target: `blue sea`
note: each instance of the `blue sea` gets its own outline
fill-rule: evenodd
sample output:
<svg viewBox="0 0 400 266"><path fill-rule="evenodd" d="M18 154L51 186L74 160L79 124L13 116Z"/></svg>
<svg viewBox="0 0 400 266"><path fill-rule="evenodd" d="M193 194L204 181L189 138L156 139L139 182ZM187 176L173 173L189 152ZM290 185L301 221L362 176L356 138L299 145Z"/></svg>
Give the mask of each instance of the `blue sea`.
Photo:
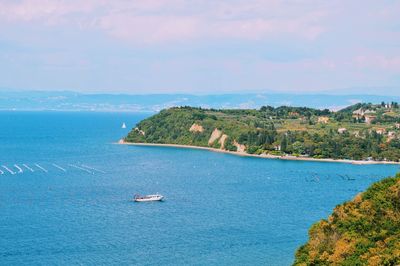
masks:
<svg viewBox="0 0 400 266"><path fill-rule="evenodd" d="M200 150L154 147L138 147L113 144L126 134L136 123L151 114L76 112L0 112L0 221L0 265L235 265L291 265L296 249L307 240L308 229L313 223L328 216L336 205L352 198L371 184L398 171L400 167L393 165L361 165L271 160L237 156ZM157 192L163 194L167 201L160 203L134 203L130 201L135 193L148 194ZM123 121L128 125L127 129L120 128Z"/></svg>

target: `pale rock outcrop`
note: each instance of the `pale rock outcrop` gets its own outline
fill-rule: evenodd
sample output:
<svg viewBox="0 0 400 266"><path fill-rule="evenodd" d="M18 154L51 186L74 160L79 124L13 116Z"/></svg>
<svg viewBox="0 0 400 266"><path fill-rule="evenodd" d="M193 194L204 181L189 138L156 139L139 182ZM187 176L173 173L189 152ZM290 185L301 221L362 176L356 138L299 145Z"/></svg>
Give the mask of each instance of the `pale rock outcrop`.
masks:
<svg viewBox="0 0 400 266"><path fill-rule="evenodd" d="M318 123L320 123L327 124L329 121L329 117L323 116L319 117L318 118Z"/></svg>
<svg viewBox="0 0 400 266"><path fill-rule="evenodd" d="M234 144L235 147L236 145L237 151L237 152L241 152L241 153L245 152L246 148L246 146L242 144L239 143L235 140L233 144Z"/></svg>
<svg viewBox="0 0 400 266"><path fill-rule="evenodd" d="M221 137L222 133L222 131L221 131L216 128L215 128L210 137L208 143L210 146L218 139Z"/></svg>
<svg viewBox="0 0 400 266"><path fill-rule="evenodd" d="M220 138L218 142L220 145L220 149L222 149L222 151L225 147L225 142L228 137L228 135L224 134L220 137Z"/></svg>
<svg viewBox="0 0 400 266"><path fill-rule="evenodd" d="M140 134L144 136L145 136L145 132L142 130L140 130L140 129L136 127L134 130Z"/></svg>
<svg viewBox="0 0 400 266"><path fill-rule="evenodd" d="M195 123L190 127L189 131L191 132L198 133L196 132L201 133L204 131L204 128L200 125Z"/></svg>

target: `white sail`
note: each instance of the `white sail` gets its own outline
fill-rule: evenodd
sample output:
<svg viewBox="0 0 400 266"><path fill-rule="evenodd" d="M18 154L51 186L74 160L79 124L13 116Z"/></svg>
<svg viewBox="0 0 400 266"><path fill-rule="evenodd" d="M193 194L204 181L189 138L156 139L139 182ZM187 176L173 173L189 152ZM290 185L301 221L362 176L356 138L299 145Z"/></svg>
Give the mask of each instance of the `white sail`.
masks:
<svg viewBox="0 0 400 266"><path fill-rule="evenodd" d="M124 122L122 125L123 130L124 129L126 128L126 124Z"/></svg>

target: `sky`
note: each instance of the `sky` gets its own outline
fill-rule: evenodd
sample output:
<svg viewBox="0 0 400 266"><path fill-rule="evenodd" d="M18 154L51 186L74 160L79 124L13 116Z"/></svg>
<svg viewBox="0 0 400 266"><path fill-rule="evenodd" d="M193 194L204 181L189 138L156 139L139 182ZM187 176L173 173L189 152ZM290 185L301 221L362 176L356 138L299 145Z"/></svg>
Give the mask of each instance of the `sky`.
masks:
<svg viewBox="0 0 400 266"><path fill-rule="evenodd" d="M370 0L357 1L273 0L112 0L108 1L98 0L0 0L0 89L69 90L83 92L136 93L224 93L279 92L313 93L318 92L345 93L369 93L385 95L400 95L400 1Z"/></svg>

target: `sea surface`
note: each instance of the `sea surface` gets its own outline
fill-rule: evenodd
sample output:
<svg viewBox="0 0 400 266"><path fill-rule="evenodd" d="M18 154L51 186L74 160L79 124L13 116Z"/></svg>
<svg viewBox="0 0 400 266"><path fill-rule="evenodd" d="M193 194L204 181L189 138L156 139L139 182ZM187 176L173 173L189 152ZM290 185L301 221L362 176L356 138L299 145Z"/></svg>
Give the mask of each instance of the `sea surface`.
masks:
<svg viewBox="0 0 400 266"><path fill-rule="evenodd" d="M113 144L126 134L136 123L151 114L119 113L27 112L0 112L0 171L0 224L0 265L233 265L290 265L293 261L295 250L306 241L309 227L317 221L328 216L336 205L352 198L372 183L397 172L399 165L356 165L332 163L285 161L243 157L200 150L156 147L138 147ZM148 194L157 192L163 194L167 201L160 203L134 203L130 201L135 193ZM128 125L127 129L120 128L123 121Z"/></svg>

